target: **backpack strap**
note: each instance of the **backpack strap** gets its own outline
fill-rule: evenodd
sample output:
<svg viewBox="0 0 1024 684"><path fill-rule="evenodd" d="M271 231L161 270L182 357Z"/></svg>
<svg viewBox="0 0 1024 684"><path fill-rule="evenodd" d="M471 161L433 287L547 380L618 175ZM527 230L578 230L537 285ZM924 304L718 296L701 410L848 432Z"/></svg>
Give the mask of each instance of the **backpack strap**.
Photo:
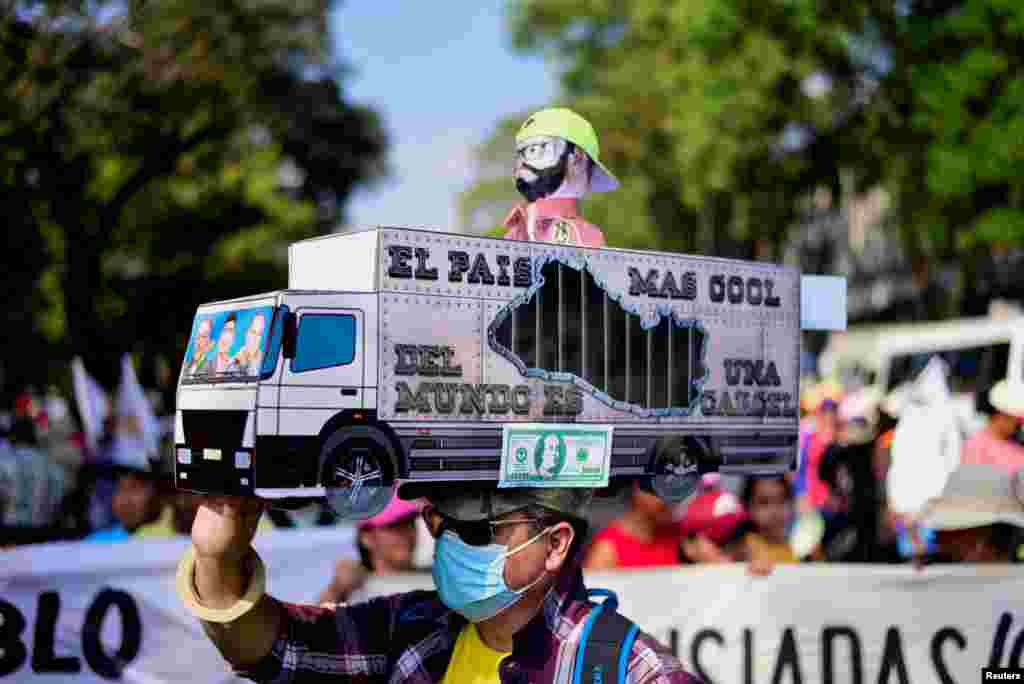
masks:
<svg viewBox="0 0 1024 684"><path fill-rule="evenodd" d="M588 596L604 596L605 600L591 610L584 625L576 655L573 678L573 684L625 684L630 655L639 627L617 612L617 598L613 592L601 589L588 590Z"/></svg>

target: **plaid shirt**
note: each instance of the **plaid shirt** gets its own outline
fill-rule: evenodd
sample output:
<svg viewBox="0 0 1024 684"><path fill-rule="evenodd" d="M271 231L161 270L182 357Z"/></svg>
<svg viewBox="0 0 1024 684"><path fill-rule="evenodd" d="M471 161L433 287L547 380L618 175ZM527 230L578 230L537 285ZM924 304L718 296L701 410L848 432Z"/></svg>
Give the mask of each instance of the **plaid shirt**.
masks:
<svg viewBox="0 0 1024 684"><path fill-rule="evenodd" d="M333 609L284 604L287 616L270 653L252 668L235 672L253 681L279 683L376 682L430 684L440 681L446 672L458 635L467 621L441 603L436 592L414 591ZM586 616L594 604L588 602L581 571L568 572L546 595L542 611L515 636L513 654L505 658L499 669L501 684L570 684L576 651ZM682 665L668 650L644 632L638 634L629 658L627 682L631 684L700 684L700 680L683 670Z"/></svg>

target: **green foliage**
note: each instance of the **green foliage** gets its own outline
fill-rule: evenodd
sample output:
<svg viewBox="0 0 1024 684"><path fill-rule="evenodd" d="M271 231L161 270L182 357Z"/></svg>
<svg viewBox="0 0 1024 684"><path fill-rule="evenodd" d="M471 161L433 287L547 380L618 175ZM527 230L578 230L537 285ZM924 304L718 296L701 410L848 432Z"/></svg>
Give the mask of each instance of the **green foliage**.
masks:
<svg viewBox="0 0 1024 684"><path fill-rule="evenodd" d="M343 208L354 187L380 176L385 142L376 113L345 102L338 83L339 70L328 61L326 27L328 4L325 0L298 0L227 4L182 0L83 3L53 1L19 3L0 19L0 193L9 222L4 253L7 291L25 306L5 313L8 334L0 346L8 393L24 382L40 382L50 360L62 371L69 356L80 353L102 380L115 381L119 354L130 350L177 366L197 303L279 288L286 284L284 249L288 242L329 231L343 219ZM282 169L291 169L291 182L284 183Z"/></svg>
<svg viewBox="0 0 1024 684"><path fill-rule="evenodd" d="M513 0L508 21L517 47L550 56L563 70L564 96L599 130L603 155L625 184L613 197L596 199L592 209L606 221L622 221L621 212L630 212L631 233L650 231L651 244L748 257L758 241L777 254L798 199L818 185L838 189L841 174L851 173L858 191L877 184L890 191L907 253L951 257L961 248L990 240L1020 240L1019 215L1024 208L1024 2L989 0L831 3L808 0L756 3L727 0L639 0L580 2L572 0ZM817 92L805 87L810 76L829 84Z"/></svg>
<svg viewBox="0 0 1024 684"><path fill-rule="evenodd" d="M461 227L471 232L492 234L496 230L499 237L503 233L500 229L501 222L507 214L521 199L515 188L512 172L515 134L528 112L505 117L497 123L494 130L475 151L477 166L477 176L473 185L459 195L458 204Z"/></svg>

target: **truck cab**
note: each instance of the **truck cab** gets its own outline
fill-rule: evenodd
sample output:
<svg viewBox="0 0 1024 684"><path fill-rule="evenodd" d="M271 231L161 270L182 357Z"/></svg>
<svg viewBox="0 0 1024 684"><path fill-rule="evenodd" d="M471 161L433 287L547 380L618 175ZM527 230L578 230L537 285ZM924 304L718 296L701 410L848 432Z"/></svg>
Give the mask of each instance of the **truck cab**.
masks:
<svg viewBox="0 0 1024 684"><path fill-rule="evenodd" d="M345 424L370 424L376 405L377 341L366 333L366 319L376 322L376 296L358 292L279 292L202 306L197 312L180 377L176 418L176 477L180 488L196 491L252 495L297 505L326 493L318 459L306 457L310 450L320 452L323 431ZM362 483L366 496L396 474L382 471L378 460L369 468L369 460L356 458L352 463L339 465L354 483Z"/></svg>

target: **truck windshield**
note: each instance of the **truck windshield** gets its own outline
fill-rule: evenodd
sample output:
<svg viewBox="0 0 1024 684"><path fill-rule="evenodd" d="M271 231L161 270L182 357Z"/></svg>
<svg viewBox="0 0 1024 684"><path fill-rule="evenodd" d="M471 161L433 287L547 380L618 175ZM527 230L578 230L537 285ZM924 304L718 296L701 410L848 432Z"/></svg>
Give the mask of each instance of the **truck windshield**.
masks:
<svg viewBox="0 0 1024 684"><path fill-rule="evenodd" d="M258 379L262 368L274 309L271 305L258 307L233 309L214 312L202 311L197 312L185 356L182 372L182 383L238 382Z"/></svg>

